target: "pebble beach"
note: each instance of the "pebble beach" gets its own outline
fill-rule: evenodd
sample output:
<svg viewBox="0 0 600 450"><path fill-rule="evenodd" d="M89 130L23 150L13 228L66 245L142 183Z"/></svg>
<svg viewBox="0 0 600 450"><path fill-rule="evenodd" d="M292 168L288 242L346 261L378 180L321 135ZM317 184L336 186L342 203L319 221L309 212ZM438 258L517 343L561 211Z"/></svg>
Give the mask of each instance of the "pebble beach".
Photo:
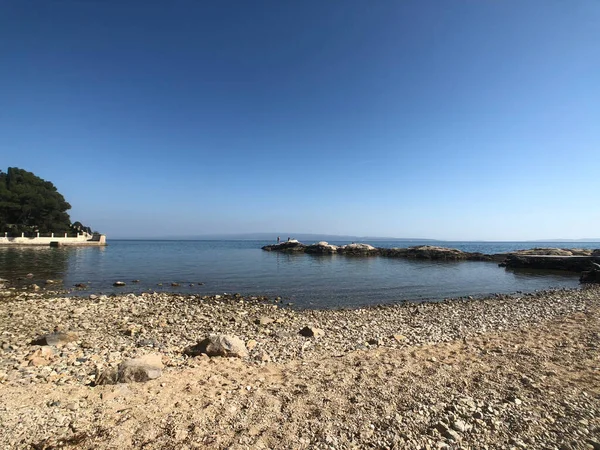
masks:
<svg viewBox="0 0 600 450"><path fill-rule="evenodd" d="M0 445L4 448L265 448L497 448L600 449L600 289L596 287L497 296L481 299L458 299L435 303L408 303L356 309L322 310L296 310L281 304L279 298L245 297L241 294L204 296L160 293L70 297L61 296L59 291L19 292L4 290L0 302L0 414ZM150 355L162 362L158 377L146 381L98 385L98 375L117 368L125 361ZM187 349L211 335L235 336L245 348L242 357L191 356ZM39 340L44 336L64 336L55 342Z"/></svg>

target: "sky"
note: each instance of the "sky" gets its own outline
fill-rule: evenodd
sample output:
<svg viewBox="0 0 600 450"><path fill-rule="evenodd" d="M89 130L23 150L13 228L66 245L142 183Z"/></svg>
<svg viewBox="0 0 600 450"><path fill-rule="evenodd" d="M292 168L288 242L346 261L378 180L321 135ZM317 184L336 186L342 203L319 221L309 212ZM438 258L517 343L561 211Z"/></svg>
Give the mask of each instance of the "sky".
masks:
<svg viewBox="0 0 600 450"><path fill-rule="evenodd" d="M340 234L452 240L517 240L600 238L600 0L413 0L345 1L47 0L0 0L0 170L18 166L54 183L72 206L71 217L114 238L265 232Z"/></svg>

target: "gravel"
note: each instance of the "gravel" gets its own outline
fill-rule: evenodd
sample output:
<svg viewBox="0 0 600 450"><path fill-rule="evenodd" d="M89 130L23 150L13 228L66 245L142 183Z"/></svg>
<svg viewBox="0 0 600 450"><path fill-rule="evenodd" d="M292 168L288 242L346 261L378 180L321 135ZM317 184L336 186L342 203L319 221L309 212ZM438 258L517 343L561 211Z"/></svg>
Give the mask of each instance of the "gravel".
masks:
<svg viewBox="0 0 600 450"><path fill-rule="evenodd" d="M546 291L532 294L498 295L488 299L454 300L438 303L411 303L345 310L294 310L266 297L245 297L239 294L208 296L149 293L112 296L66 297L50 292L11 292L0 300L0 390L9 400L0 409L0 446L29 448L34 444L41 448L74 445L87 448L138 447L144 421L153 424L157 430L144 445L149 448L205 448L441 448L511 448L600 449L600 364L598 316L599 287L582 289ZM116 367L125 359L138 358L149 353L160 354L165 367L161 379L119 387L93 386L98 373ZM183 350L212 334L236 336L247 345L249 356L241 360L188 356ZM204 395L221 399L205 406L205 418L193 414L198 406L188 396L189 375L208 377L235 378L234 388L211 387ZM136 426L121 425L122 413L103 410L107 400L128 402L137 414L130 419ZM56 395L41 411L32 398L25 417L15 404L35 392L38 399ZM33 345L54 332L76 337L52 346ZM179 402L179 407L149 406L164 395ZM264 424L274 420L282 421L273 431ZM120 429L120 438L109 429ZM131 435L125 444L118 440Z"/></svg>

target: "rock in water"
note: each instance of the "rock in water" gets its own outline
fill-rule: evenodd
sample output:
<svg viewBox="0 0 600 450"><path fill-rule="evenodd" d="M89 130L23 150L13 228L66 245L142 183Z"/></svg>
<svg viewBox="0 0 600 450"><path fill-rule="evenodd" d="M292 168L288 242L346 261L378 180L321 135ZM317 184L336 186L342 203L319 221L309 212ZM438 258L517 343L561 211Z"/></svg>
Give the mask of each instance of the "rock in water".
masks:
<svg viewBox="0 0 600 450"><path fill-rule="evenodd" d="M201 354L205 354L209 356L236 357L243 358L248 356L248 352L244 343L242 340L234 336L224 335L212 335L193 346L188 347L184 352L191 356L197 356Z"/></svg>
<svg viewBox="0 0 600 450"><path fill-rule="evenodd" d="M163 366L160 354L148 354L141 357L122 361L116 369L110 369L100 374L96 377L96 384L111 384L137 382L143 382L158 378L162 375Z"/></svg>
<svg viewBox="0 0 600 450"><path fill-rule="evenodd" d="M338 250L338 246L332 245L324 241L322 241L315 244L310 245L305 248L305 253L318 254L335 254Z"/></svg>
<svg viewBox="0 0 600 450"><path fill-rule="evenodd" d="M113 283L113 286L117 287L118 286L125 286L126 284L125 282L121 281L117 281Z"/></svg>
<svg viewBox="0 0 600 450"><path fill-rule="evenodd" d="M262 249L266 251L271 251L294 252L304 252L306 245L301 243L296 240L289 240L291 241L282 242L278 244L264 246Z"/></svg>
<svg viewBox="0 0 600 450"><path fill-rule="evenodd" d="M594 269L594 270L582 272L581 276L580 277L580 282L583 283L591 283L600 284L600 269Z"/></svg>
<svg viewBox="0 0 600 450"><path fill-rule="evenodd" d="M337 252L339 253L351 255L364 255L377 254L379 251L374 247L368 244L360 243L354 243L346 245L337 248Z"/></svg>

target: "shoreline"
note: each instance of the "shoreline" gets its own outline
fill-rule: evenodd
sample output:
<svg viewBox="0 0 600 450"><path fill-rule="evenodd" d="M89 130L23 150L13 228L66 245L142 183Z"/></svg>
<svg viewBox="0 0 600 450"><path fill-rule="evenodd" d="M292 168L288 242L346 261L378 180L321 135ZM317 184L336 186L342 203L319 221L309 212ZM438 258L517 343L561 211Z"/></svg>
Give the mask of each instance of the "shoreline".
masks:
<svg viewBox="0 0 600 450"><path fill-rule="evenodd" d="M0 347L0 391L5 401L1 411L0 444L21 449L42 442L49 446L76 439L78 448L137 448L149 438L148 448L305 448L400 445L409 448L454 448L459 442L465 446L485 444L490 448L520 447L515 439L536 448L562 444L581 448L600 434L600 287L591 287L429 303L408 303L336 310L295 310L258 297L161 294L130 294L114 297L56 297L34 292L0 303L0 322L3 326ZM165 367L160 378L143 383L93 386L98 372L114 368L125 359L158 353ZM248 350L248 358L190 357L184 350L212 333L239 336ZM55 346L32 346L31 341L55 330L75 334L75 341ZM304 326L323 331L311 338L299 334ZM285 423L283 435L272 423ZM548 413L538 417L540 404ZM537 417L535 426L526 417ZM518 422L529 426L513 428ZM581 446L570 445L576 438Z"/></svg>

